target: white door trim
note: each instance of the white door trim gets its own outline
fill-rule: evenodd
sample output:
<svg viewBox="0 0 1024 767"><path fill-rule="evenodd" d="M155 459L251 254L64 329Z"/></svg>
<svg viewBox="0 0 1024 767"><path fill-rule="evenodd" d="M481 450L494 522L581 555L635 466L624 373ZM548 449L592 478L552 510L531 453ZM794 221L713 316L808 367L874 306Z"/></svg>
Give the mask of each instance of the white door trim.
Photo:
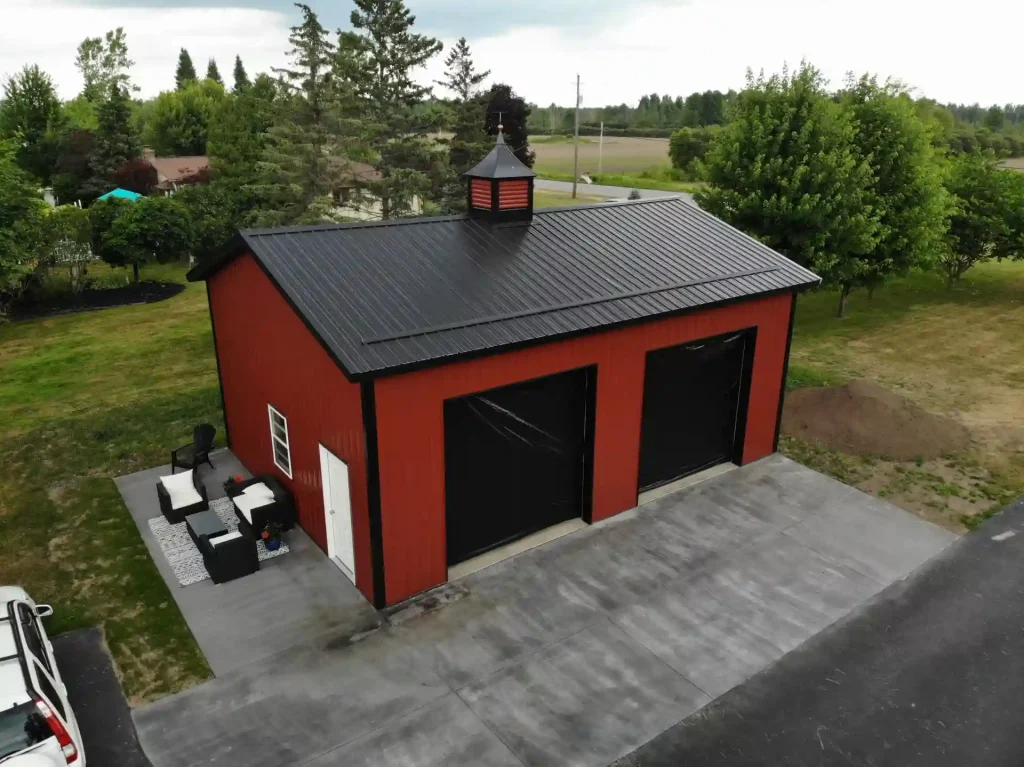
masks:
<svg viewBox="0 0 1024 767"><path fill-rule="evenodd" d="M329 557L354 584L355 580L354 569L355 561L348 465L322 444L319 444L326 533Z"/></svg>

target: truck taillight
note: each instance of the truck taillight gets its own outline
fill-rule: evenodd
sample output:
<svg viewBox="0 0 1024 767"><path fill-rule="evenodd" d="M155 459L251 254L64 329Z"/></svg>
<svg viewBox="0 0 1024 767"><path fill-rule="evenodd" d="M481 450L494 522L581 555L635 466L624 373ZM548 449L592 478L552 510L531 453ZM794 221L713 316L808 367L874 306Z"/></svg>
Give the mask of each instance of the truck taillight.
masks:
<svg viewBox="0 0 1024 767"><path fill-rule="evenodd" d="M50 706L43 699L36 699L35 703L39 712L44 718L53 734L57 739L67 764L72 764L78 760L78 751L67 730L63 723L56 715Z"/></svg>

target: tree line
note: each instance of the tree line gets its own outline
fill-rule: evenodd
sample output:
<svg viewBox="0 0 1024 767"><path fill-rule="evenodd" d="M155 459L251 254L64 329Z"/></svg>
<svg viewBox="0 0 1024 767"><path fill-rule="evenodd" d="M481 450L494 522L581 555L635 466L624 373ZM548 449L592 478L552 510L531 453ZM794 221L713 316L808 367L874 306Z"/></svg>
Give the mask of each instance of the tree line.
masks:
<svg viewBox="0 0 1024 767"><path fill-rule="evenodd" d="M350 30L328 31L310 6L297 4L302 21L290 30L287 66L251 77L237 55L228 86L212 58L201 78L188 50L180 50L173 89L146 101L137 99L126 37L121 28L81 43L76 61L83 83L81 94L64 103L58 98L50 76L31 64L5 82L0 116L0 306L31 289L58 259L56 242L75 244L61 252L98 256L113 265L134 267L146 261L210 257L221 250L239 227L318 223L347 220L353 210L385 219L408 215L415 209L438 213L464 211L466 195L461 176L492 148L500 117L508 143L523 162L533 165L527 130L530 108L507 83L482 87L490 73L477 71L468 42L460 40L446 55L441 98L415 80L412 73L442 51L441 42L415 31L415 19L402 0L353 0ZM156 192L156 170L142 154L146 145L158 156L207 155L210 166L168 197ZM116 186L148 196L136 204L117 199L95 200ZM60 205L53 212L40 200L39 187L51 187Z"/></svg>
<svg viewBox="0 0 1024 767"><path fill-rule="evenodd" d="M1024 173L1000 169L992 150L953 151L943 139L945 109L913 99L904 87L868 76L850 77L837 92L831 92L819 71L805 63L794 73L785 72L768 78L751 76L730 112L730 120L710 138L706 153L689 162L707 186L696 197L701 206L818 274L839 291L838 315L844 316L850 294L860 287L872 292L889 278L915 268L940 270L952 286L973 266L988 259L1024 259ZM672 139L681 156L684 141Z"/></svg>

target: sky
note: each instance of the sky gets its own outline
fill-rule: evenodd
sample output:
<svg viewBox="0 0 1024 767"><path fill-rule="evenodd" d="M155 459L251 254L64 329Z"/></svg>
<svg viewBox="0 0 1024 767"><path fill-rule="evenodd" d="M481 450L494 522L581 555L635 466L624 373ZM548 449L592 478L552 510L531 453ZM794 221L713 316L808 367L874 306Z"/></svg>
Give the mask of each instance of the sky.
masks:
<svg viewBox="0 0 1024 767"><path fill-rule="evenodd" d="M582 78L582 104L588 106L636 102L645 93L680 95L711 89L742 88L747 67L771 73L808 59L838 86L849 71L892 77L941 102L1024 103L1024 84L1012 36L1024 26L1024 2L974 0L968 5L938 0L579 0L405 0L417 18L416 29L441 39L447 47L462 35L468 38L479 68L493 72L490 81L508 82L530 102L572 105L576 74ZM12 74L28 63L37 64L52 76L62 97L71 99L81 90L81 79L73 63L79 41L124 26L134 67L131 76L145 98L172 87L179 47L186 47L201 74L209 57L216 57L222 75L228 79L236 53L241 56L250 75L284 64L289 27L298 21L298 12L288 0L0 0L0 77ZM348 26L351 0L306 0L330 30ZM439 77L444 66L440 55L417 77L426 83Z"/></svg>

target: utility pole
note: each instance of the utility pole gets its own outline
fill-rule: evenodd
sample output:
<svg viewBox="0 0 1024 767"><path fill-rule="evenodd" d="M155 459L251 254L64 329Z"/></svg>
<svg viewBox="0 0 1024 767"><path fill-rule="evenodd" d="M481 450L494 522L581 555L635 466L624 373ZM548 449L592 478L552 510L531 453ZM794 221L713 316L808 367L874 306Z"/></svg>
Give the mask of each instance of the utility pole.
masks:
<svg viewBox="0 0 1024 767"><path fill-rule="evenodd" d="M603 169L603 142L604 122L602 119L600 128L599 151L599 162L598 173L601 174Z"/></svg>
<svg viewBox="0 0 1024 767"><path fill-rule="evenodd" d="M574 167L572 196L573 200L577 198L577 183L579 175L579 118L580 96L580 75L577 73L576 88L575 123L574 132Z"/></svg>

